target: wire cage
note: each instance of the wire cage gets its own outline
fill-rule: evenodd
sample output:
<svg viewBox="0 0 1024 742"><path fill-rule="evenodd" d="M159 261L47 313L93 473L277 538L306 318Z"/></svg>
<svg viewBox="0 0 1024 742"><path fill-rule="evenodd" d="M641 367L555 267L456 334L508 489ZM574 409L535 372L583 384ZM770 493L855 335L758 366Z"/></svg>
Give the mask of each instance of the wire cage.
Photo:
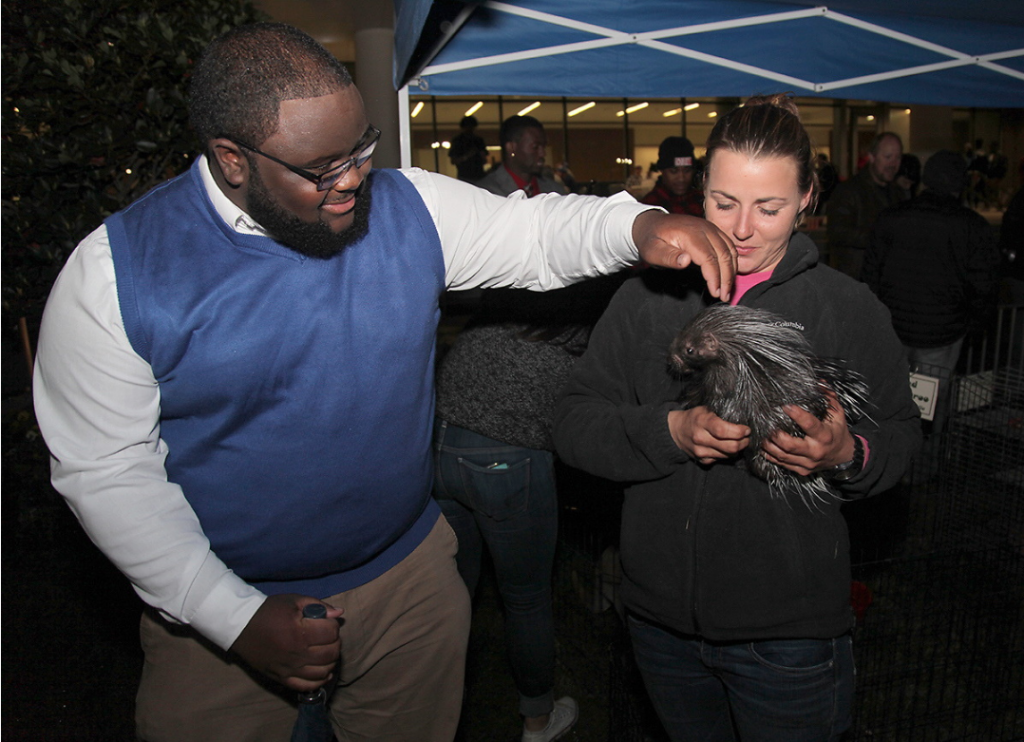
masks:
<svg viewBox="0 0 1024 742"><path fill-rule="evenodd" d="M609 708L609 741L622 742L670 742L645 691L640 673L633 656L631 643L627 634L624 630L619 638L609 646L609 658L610 672L608 702Z"/></svg>
<svg viewBox="0 0 1024 742"><path fill-rule="evenodd" d="M945 385L941 426L925 422L926 440L903 484L894 491L860 505L869 516L851 507L855 587L859 587L861 615L854 644L858 668L858 691L855 724L847 739L902 742L1024 740L1024 375L1020 347L1024 331L1018 306L1002 311L991 339L964 348L960 366L952 376L935 369L919 369Z"/></svg>
<svg viewBox="0 0 1024 742"><path fill-rule="evenodd" d="M606 649L621 632L620 609L618 602L618 587L621 576L617 547L622 495L621 487L598 477L561 467L558 469L560 508L559 541L554 574L554 613L558 644L558 662L568 667L586 692L606 698L609 668Z"/></svg>
<svg viewBox="0 0 1024 742"><path fill-rule="evenodd" d="M960 374L945 377L936 369L921 369L947 385L945 421L941 427L926 425L927 438L905 481L897 490L851 508L850 526L854 560L854 600L860 613L854 646L859 671L855 723L846 739L901 742L1006 741L1024 739L1024 424L1024 374L1017 361L996 367L971 365L970 359Z"/></svg>
<svg viewBox="0 0 1024 742"><path fill-rule="evenodd" d="M855 723L846 739L900 742L995 741L1024 739L1024 632L1022 628L1024 597L1024 561L1019 554L1001 547L977 551L964 550L858 565L854 571L855 584L861 586L863 617L856 628L854 645L858 671Z"/></svg>
<svg viewBox="0 0 1024 742"><path fill-rule="evenodd" d="M983 548L993 545L1003 545L1020 553L1024 548L1024 372L1014 369L1000 369L958 378L954 407L946 435L936 528L936 542L945 547L953 546Z"/></svg>

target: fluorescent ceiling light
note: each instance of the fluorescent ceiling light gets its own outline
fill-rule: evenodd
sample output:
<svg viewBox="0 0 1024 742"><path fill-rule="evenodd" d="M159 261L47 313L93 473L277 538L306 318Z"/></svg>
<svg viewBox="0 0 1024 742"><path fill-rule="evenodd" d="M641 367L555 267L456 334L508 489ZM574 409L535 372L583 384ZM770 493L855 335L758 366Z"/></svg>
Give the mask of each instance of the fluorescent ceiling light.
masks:
<svg viewBox="0 0 1024 742"><path fill-rule="evenodd" d="M567 113L567 117L572 117L578 114L593 108L597 104L593 101L592 101L578 107Z"/></svg>
<svg viewBox="0 0 1024 742"><path fill-rule="evenodd" d="M523 109L519 111L517 115L524 116L528 114L533 111L541 105L541 101L536 101Z"/></svg>
<svg viewBox="0 0 1024 742"><path fill-rule="evenodd" d="M624 110L617 113L616 115L621 117L626 114L630 114L636 112L645 108L649 106L649 102L644 102L629 107Z"/></svg>

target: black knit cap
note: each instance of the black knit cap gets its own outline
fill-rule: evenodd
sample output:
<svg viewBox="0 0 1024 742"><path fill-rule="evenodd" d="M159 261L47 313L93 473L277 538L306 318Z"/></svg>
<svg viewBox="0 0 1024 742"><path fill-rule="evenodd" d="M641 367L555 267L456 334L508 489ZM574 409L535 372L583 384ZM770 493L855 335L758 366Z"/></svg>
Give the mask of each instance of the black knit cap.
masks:
<svg viewBox="0 0 1024 742"><path fill-rule="evenodd" d="M926 162L922 176L922 182L926 187L939 193L959 195L962 191L966 184L966 175L967 163L961 154L948 150L940 150L933 154Z"/></svg>
<svg viewBox="0 0 1024 742"><path fill-rule="evenodd" d="M694 167L694 146L686 137L674 136L663 140L659 147L659 154L655 169L660 171L667 168L680 167Z"/></svg>

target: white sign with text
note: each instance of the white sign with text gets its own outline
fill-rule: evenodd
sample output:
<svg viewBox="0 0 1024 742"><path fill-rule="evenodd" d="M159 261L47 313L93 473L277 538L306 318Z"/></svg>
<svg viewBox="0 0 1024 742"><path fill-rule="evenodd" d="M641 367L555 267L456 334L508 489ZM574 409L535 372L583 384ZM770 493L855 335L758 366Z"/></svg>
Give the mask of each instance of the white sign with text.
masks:
<svg viewBox="0 0 1024 742"><path fill-rule="evenodd" d="M922 420L933 421L940 380L936 377L918 373L910 373L910 383L914 401L918 405Z"/></svg>

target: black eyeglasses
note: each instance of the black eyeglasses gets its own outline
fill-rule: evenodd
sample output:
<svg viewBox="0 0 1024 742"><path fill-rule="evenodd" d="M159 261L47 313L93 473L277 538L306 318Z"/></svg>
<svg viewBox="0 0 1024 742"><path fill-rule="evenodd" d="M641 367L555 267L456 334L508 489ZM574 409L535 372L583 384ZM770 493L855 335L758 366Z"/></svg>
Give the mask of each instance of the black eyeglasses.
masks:
<svg viewBox="0 0 1024 742"><path fill-rule="evenodd" d="M340 162L333 162L312 170L300 168L259 150L252 146L237 140L233 140L237 145L275 162L279 164L296 174L314 183L318 191L325 191L330 189L348 172L353 168L360 168L370 159L381 136L381 131L372 125L366 130L370 135L369 141L355 154Z"/></svg>

